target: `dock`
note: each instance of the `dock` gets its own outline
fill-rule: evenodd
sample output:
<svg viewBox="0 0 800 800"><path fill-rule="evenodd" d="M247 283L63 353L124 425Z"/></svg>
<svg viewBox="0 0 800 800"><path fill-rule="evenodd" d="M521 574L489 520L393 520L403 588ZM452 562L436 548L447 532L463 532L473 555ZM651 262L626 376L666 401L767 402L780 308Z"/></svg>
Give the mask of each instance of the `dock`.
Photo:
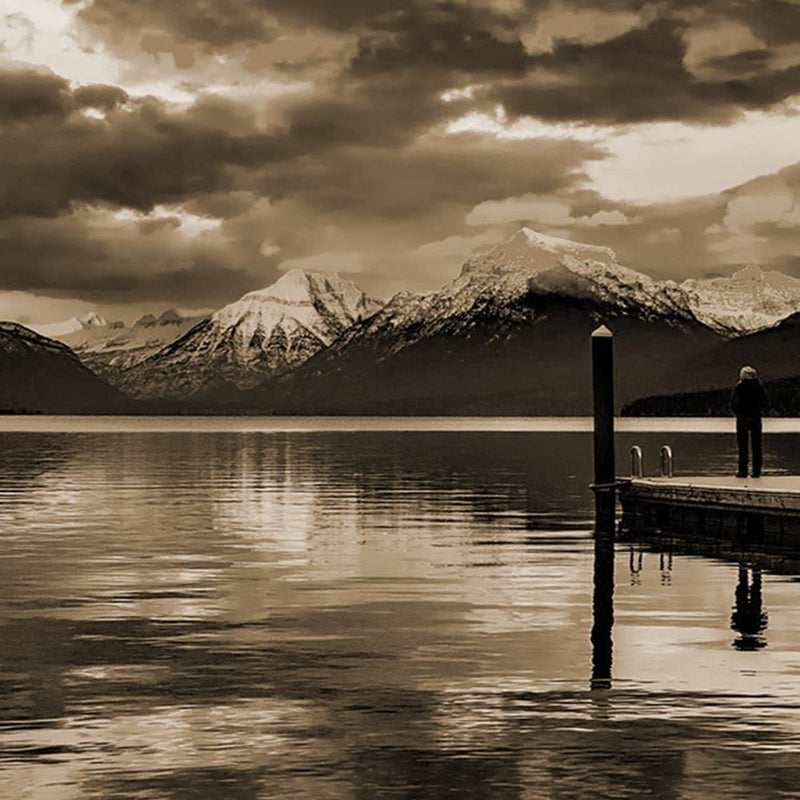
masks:
<svg viewBox="0 0 800 800"><path fill-rule="evenodd" d="M616 526L617 496L623 509L618 531L621 538L658 537L725 543L735 549L745 550L759 548L765 551L800 557L800 475L770 475L757 478L738 478L733 475L674 475L672 450L669 445L662 445L660 455L660 477L643 477L643 450L636 444L630 450L630 478L619 478L615 467L614 364L612 331L601 325L591 335L592 358L594 459L595 529L596 538L613 538Z"/></svg>
<svg viewBox="0 0 800 800"><path fill-rule="evenodd" d="M618 484L622 515L620 531L624 539L641 535L667 535L679 538L718 539L744 548L757 547L777 552L800 554L800 476L778 475L744 479L724 476L636 477L619 479Z"/></svg>
<svg viewBox="0 0 800 800"><path fill-rule="evenodd" d="M800 514L800 476L790 475L779 475L740 479L730 476L691 476L671 477L619 478L620 498L641 499L653 502L697 504L707 507L726 507L734 505L743 510L778 513L793 512Z"/></svg>

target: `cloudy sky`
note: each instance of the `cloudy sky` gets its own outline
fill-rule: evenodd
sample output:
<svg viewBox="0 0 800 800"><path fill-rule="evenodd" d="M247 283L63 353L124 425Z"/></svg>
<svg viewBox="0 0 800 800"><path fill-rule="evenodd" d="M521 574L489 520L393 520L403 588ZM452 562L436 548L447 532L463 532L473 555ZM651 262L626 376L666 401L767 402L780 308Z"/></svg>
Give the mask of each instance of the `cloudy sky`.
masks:
<svg viewBox="0 0 800 800"><path fill-rule="evenodd" d="M25 0L0 0L0 317L44 323L94 308L124 319L168 307L213 308L270 283L291 267L340 272L379 298L401 289L429 291L456 274L465 256L526 224L544 232L612 246L624 263L659 277L720 274L750 262L800 275L800 3L795 0L447 0Z"/></svg>

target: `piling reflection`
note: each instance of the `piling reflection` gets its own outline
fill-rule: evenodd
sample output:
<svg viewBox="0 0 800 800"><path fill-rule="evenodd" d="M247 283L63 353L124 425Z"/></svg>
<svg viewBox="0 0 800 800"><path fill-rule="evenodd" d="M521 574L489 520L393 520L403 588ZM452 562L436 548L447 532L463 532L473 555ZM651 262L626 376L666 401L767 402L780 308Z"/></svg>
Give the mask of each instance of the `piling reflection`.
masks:
<svg viewBox="0 0 800 800"><path fill-rule="evenodd" d="M766 647L767 643L763 633L767 627L768 615L763 611L762 594L762 577L761 568L755 564L751 569L746 563L739 564L738 581L735 592L735 604L731 619L731 629L737 631L740 635L734 640L733 645L737 650L746 651L758 650Z"/></svg>
<svg viewBox="0 0 800 800"><path fill-rule="evenodd" d="M592 650L592 667L591 688L596 689L611 688L613 651L612 632L614 618L613 605L614 583L614 499L612 494L609 502L605 503L598 502L595 522L594 541L593 598L593 622L591 634Z"/></svg>
<svg viewBox="0 0 800 800"><path fill-rule="evenodd" d="M643 554L641 550L637 552L632 545L629 551L629 566L630 586L637 586L641 584L641 575L643 567Z"/></svg>

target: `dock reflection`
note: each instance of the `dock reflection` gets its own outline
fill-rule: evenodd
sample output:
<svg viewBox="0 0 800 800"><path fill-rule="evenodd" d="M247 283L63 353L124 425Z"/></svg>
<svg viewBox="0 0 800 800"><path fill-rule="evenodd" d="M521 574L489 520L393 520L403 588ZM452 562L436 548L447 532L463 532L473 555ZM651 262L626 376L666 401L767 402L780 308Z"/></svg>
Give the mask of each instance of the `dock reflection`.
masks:
<svg viewBox="0 0 800 800"><path fill-rule="evenodd" d="M773 552L769 544L748 542L728 542L715 538L687 535L683 526L674 527L667 525L654 529L648 525L640 526L630 524L631 519L624 516L618 532L619 540L630 543L630 566L631 585L640 585L643 554L646 550L658 554L661 585L668 586L672 581L673 555L689 555L737 563L738 570L729 627L738 634L731 644L738 651L756 651L767 647L766 631L768 624L768 615L764 608L762 574L764 570L777 575L800 575L800 558L794 555Z"/></svg>

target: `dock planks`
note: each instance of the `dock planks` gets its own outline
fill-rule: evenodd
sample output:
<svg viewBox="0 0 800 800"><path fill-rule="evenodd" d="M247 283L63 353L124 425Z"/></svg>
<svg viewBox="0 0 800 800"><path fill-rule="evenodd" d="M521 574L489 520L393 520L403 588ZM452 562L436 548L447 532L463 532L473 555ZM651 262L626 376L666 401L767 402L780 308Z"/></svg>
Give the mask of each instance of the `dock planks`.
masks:
<svg viewBox="0 0 800 800"><path fill-rule="evenodd" d="M621 497L624 505L626 499L659 503L700 505L708 507L721 507L744 511L752 510L764 513L800 514L800 475L771 475L758 478L738 479L732 476L683 476L671 478L627 478L619 480Z"/></svg>

